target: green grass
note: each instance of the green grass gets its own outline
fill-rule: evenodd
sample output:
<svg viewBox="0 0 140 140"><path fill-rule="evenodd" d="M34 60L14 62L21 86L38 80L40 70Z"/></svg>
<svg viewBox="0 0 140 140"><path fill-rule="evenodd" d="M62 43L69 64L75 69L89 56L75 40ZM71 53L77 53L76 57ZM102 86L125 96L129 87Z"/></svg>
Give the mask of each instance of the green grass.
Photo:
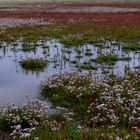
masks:
<svg viewBox="0 0 140 140"><path fill-rule="evenodd" d="M100 55L96 58L95 59L91 59L91 61L98 63L111 63L117 61L118 59L116 55L108 54L106 55Z"/></svg>
<svg viewBox="0 0 140 140"><path fill-rule="evenodd" d="M129 41L134 41L140 38L140 34L139 30L140 30L139 24L135 23L126 25L120 24L113 25L109 24L102 24L90 23L84 22L86 23L80 22L78 23L59 24L55 24L36 26L24 26L20 27L8 28L4 31L5 33L0 35L1 40L4 41L9 42L13 42L19 37L24 37L25 42L35 42L39 39L44 39L47 37L54 38L58 39L67 46L69 47L71 46L75 46L88 43L97 45L98 47L102 47L102 42L98 40L101 36L105 38L106 39L115 39L124 41L128 40Z"/></svg>
<svg viewBox="0 0 140 140"><path fill-rule="evenodd" d="M44 60L41 58L34 58L36 59L32 58L25 58L27 59L22 59L24 60L20 61L20 65L23 66L21 67L27 70L39 70L43 69L46 65L47 64L46 60Z"/></svg>
<svg viewBox="0 0 140 140"><path fill-rule="evenodd" d="M30 138L23 138L25 139L20 138L16 138L16 140L35 140L35 138L39 138L39 140L65 140L63 139L72 140L105 140L110 140L109 137L114 139L115 140L116 136L120 137L123 140L129 135L129 140L132 140L136 138L136 135L139 139L139 134L134 132L130 132L123 129L115 130L117 129L113 129L101 128L103 129L95 128L89 130L89 131L82 129L81 131L77 131L79 130L73 126L64 126L66 127L59 129L61 130L53 131L51 128L51 127L43 125L44 126L40 126L34 133L33 132ZM4 140L5 136L1 139L0 137L0 140L3 140ZM5 139L5 140L9 140L7 139L9 138Z"/></svg>
<svg viewBox="0 0 140 140"><path fill-rule="evenodd" d="M35 132L30 138L26 138L25 140L34 140L37 136L39 139L40 140L65 140L63 139L70 140L103 140L110 140L111 137L113 139L111 140L115 140L117 136L123 140L128 136L129 140L132 140L136 138L136 135L139 139L139 134L134 132L130 132L123 129L121 129L117 130L112 128L113 129L105 128L93 128L88 131L85 129L80 130L80 131L75 127L72 125L67 125L60 129L61 130L53 131L50 126L46 126L42 125L44 126L39 127ZM15 140L24 140L20 138L19 138Z"/></svg>
<svg viewBox="0 0 140 140"><path fill-rule="evenodd" d="M47 86L46 85L43 89L42 94L44 96L49 97L51 102L55 105L58 106L56 105L60 105L60 106L72 109L74 109L74 111L80 113L78 114L82 114L79 116L83 117L84 120L84 117L88 117L85 115L87 114L86 111L88 107L85 101L80 100L75 98L75 95L69 94L69 91L67 91L61 87L59 88L50 88ZM45 93L47 94L44 94ZM55 94L52 94L53 93Z"/></svg>
<svg viewBox="0 0 140 140"><path fill-rule="evenodd" d="M133 51L140 50L140 45L134 44L130 44L132 45L123 46L123 49L126 50L132 50Z"/></svg>
<svg viewBox="0 0 140 140"><path fill-rule="evenodd" d="M97 70L97 67L93 66L89 64L84 64L79 66L80 69L89 70Z"/></svg>
<svg viewBox="0 0 140 140"><path fill-rule="evenodd" d="M25 44L27 43L23 44L22 49L22 51L27 52L29 52L35 50L36 49L35 45L33 48L30 44Z"/></svg>

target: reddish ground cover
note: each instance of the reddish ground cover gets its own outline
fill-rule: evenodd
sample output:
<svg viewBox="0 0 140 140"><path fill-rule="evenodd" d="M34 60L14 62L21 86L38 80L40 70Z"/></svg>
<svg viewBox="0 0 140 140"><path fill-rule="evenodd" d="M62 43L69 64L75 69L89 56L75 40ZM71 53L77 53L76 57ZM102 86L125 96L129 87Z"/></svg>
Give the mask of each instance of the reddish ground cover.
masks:
<svg viewBox="0 0 140 140"><path fill-rule="evenodd" d="M33 18L38 19L42 18L46 20L58 22L76 21L82 20L83 21L87 21L104 22L115 23L119 22L123 23L130 22L140 22L140 14L108 14L110 13L104 14L99 14L83 13L54 13L38 12L19 13L13 13L4 12L0 13L0 18L23 18L21 19Z"/></svg>
<svg viewBox="0 0 140 140"><path fill-rule="evenodd" d="M26 19L30 18L39 19L43 19L47 21L59 22L63 22L82 21L92 21L96 22L115 23L122 23L133 22L140 23L140 12L127 12L127 11L123 13L116 11L118 12L113 13L107 12L105 13L101 11L99 12L88 12L88 9L92 7L94 8L99 7L105 7L116 8L114 7L121 8L136 8L140 10L140 4L94 4L84 3L78 4L79 3L71 4L73 3L68 4L64 3L55 4L57 3L50 4L52 3L45 4L40 3L31 5L33 4L18 5L19 9L15 11L0 11L0 18L16 18ZM80 8L80 11L74 12L67 11L67 9L72 9L70 8L74 8L74 10L79 10ZM87 12L82 12L83 9L87 9ZM63 9L64 11L59 12L59 9Z"/></svg>

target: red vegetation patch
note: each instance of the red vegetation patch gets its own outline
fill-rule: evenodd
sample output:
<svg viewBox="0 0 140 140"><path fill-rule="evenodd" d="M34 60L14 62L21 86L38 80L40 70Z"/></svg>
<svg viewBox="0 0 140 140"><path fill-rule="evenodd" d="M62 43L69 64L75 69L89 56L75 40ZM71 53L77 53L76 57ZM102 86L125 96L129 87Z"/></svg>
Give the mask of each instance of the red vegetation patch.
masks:
<svg viewBox="0 0 140 140"><path fill-rule="evenodd" d="M52 12L48 10L52 9L59 8L59 9L64 8L66 9L72 7L81 8L85 7L87 8L93 6L98 6L121 7L135 8L135 7L139 8L140 6L140 4L117 4L88 4L90 3L84 4L63 4L65 3L54 4L48 3L50 4L44 4L38 3L40 4L35 4L31 5L31 4L23 6L22 6L20 10L14 11L5 12L7 11L0 12L0 18L16 18L27 19L31 18L38 19L44 19L45 21L62 22L66 22L85 21L90 21L108 23L126 23L131 22L135 23L140 23L140 13L85 13L79 12L81 13L75 12L77 13L69 12Z"/></svg>
<svg viewBox="0 0 140 140"><path fill-rule="evenodd" d="M115 23L119 23L136 22L140 22L140 14L114 14L106 13L108 14L92 13L55 13L39 12L17 13L5 12L1 12L0 14L0 18L20 18L25 19L29 18L42 19L52 21L50 20L57 22L67 22L72 20L73 21L91 21L98 22Z"/></svg>

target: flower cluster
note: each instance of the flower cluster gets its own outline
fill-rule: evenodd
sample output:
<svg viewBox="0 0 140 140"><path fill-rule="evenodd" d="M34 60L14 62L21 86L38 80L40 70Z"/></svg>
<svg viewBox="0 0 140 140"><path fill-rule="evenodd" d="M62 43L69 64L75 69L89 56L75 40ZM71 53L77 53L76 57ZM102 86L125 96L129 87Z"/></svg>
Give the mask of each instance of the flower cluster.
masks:
<svg viewBox="0 0 140 140"><path fill-rule="evenodd" d="M93 124L94 125L101 125L107 127L113 127L121 125L121 126L129 128L136 127L138 128L140 123L140 109L139 111L140 105L140 89L139 91L140 83L140 73L134 73L136 74L131 73L119 83L115 82L114 83L113 85L111 84L113 80L105 81L100 82L100 86L102 90L100 90L100 93L98 97L95 101L91 103L89 107L89 111L92 117L91 116L91 121Z"/></svg>
<svg viewBox="0 0 140 140"><path fill-rule="evenodd" d="M2 107L0 112L1 116L1 118L5 119L5 125L9 128L5 128L11 132L10 136L13 138L19 137L21 138L25 138L30 137L32 132L35 131L36 127L40 125L44 119L45 117L46 112L47 114L47 109L48 107L46 103L37 99L33 100L28 100L26 104L19 108L12 104L7 104L3 107Z"/></svg>
<svg viewBox="0 0 140 140"><path fill-rule="evenodd" d="M90 125L94 126L115 127L122 126L120 127L127 128L136 128L139 132L140 116L140 74L139 72L135 73L131 73L123 79L116 79L104 80L97 82L93 80L91 75L83 73L77 72L72 72L74 73L70 73L58 74L54 75L47 80L43 86L47 86L51 89L58 88L64 89L68 92L64 92L66 93L73 94L74 98L82 98L82 102L86 102L89 106L87 111L89 114L90 118L88 122ZM54 92L51 92L53 97Z"/></svg>
<svg viewBox="0 0 140 140"><path fill-rule="evenodd" d="M46 85L50 87L51 88L59 88L63 89L67 91L67 93L71 94L75 94L75 95L79 96L84 93L86 93L90 90L88 90L92 80L91 76L87 73L81 73L76 71L76 72L71 73L67 73L61 74L62 73L56 74L47 79L47 81L46 81L41 84L42 86L46 86Z"/></svg>

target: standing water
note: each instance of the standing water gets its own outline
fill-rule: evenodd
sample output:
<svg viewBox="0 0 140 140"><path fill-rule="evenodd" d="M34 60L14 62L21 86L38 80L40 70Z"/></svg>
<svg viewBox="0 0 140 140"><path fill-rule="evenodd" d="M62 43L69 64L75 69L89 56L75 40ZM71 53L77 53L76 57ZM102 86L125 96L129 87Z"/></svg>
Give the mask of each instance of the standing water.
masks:
<svg viewBox="0 0 140 140"><path fill-rule="evenodd" d="M132 51L126 51L122 49L123 43L114 41L104 41L104 43L91 45L87 44L75 47L67 47L58 41L54 39L50 40L48 39L44 40L40 40L35 44L31 42L29 44L25 44L22 38L13 43L2 42L2 46L0 49L0 106L7 102L12 103L19 105L23 104L27 95L30 99L39 98L39 82L49 76L59 72L78 70L87 71L92 71L93 77L95 80L99 80L103 78L106 78L110 76L121 76L121 77L125 75L127 70L136 70L139 66L140 60L140 56L138 52ZM42 58L47 62L47 66L43 70L39 71L33 71L27 70L22 68L19 62L27 58ZM115 62L111 63L102 62L98 63L98 57L103 55L112 54L118 58ZM31 49L25 49L25 47L29 47Z"/></svg>

